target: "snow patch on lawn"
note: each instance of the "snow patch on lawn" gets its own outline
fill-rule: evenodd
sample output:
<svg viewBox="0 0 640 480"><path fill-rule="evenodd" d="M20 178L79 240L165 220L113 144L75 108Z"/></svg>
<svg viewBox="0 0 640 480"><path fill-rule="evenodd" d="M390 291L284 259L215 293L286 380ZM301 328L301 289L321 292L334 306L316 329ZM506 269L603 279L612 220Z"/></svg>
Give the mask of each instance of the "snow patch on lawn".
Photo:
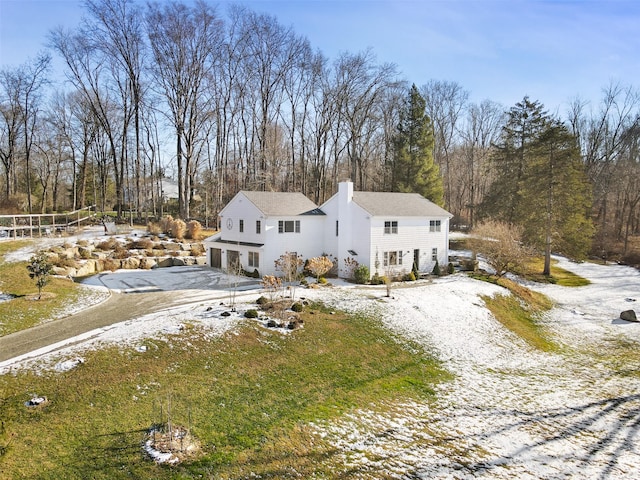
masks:
<svg viewBox="0 0 640 480"><path fill-rule="evenodd" d="M546 316L546 322L561 343L577 349L559 354L548 354L535 351L493 319L478 296L508 293L501 288L462 277L448 277L423 287L393 289L392 299L374 303L387 327L429 347L456 376L454 381L439 385L436 402L376 406L355 411L338 421L311 425L317 434L339 452L337 473L355 470L372 479L379 471L393 478L499 478L636 478L640 467L640 453L635 445L640 428L640 382L636 376L619 376L616 365L598 361L596 353L606 340L622 339L628 342L640 342L640 324L624 324L614 319L630 297L640 291L640 273L625 267L566 263L560 265L593 280L593 285L577 288L541 285L535 287L551 297L558 305ZM363 304L354 291L334 292L337 303L353 310L371 311L371 302ZM630 369L636 370L640 365L629 365Z"/></svg>
<svg viewBox="0 0 640 480"><path fill-rule="evenodd" d="M32 352L0 363L0 374L26 369L32 369L37 371L58 370L84 351L116 345L125 348L133 348L142 354L148 349L140 343L145 339L160 338L165 339L183 332L187 323L203 327L202 333L209 338L220 336L236 326L242 317L238 312L224 318L221 313L229 309L223 305L209 305L205 303L196 305L185 305L146 315L130 320L103 327Z"/></svg>
<svg viewBox="0 0 640 480"><path fill-rule="evenodd" d="M397 335L418 343L441 360L455 378L438 386L434 401L410 401L369 406L354 411L335 421L310 424L317 437L335 448L337 453L327 460L337 476L348 473L363 478L478 479L600 478L635 479L640 471L640 452L636 445L640 431L640 382L636 373L640 367L627 358L616 361L617 342L640 346L640 324L620 321L619 312L633 307L633 300L640 297L640 273L628 267L573 263L559 258L560 266L592 280L589 286L570 288L553 285L528 284L532 288L549 296L556 305L542 320L557 342L565 347L558 353L540 353L495 321L481 297L508 293L504 288L458 275L394 286L389 299L384 287L362 287L335 281L333 287L297 290L297 297L323 301L335 308L374 316ZM94 331L52 349L0 364L0 373L19 368L64 368L84 350L113 344L128 346L145 355L145 339L180 334L188 324L200 325L208 335L220 335L238 325L250 303L238 303L239 312L225 318L220 315L227 308L214 301L200 301L212 292L195 290L187 298L199 302L180 306ZM241 298L245 302L257 298L258 294ZM626 367L631 374L621 374Z"/></svg>

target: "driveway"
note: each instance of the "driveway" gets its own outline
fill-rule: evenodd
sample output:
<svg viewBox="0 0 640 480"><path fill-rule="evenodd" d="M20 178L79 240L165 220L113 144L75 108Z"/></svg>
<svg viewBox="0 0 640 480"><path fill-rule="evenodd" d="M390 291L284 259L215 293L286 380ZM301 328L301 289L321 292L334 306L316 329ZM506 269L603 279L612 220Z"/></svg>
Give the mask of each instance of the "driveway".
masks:
<svg viewBox="0 0 640 480"><path fill-rule="evenodd" d="M0 337L0 362L31 353L44 348L55 350L55 344L109 325L129 320L175 306L215 299L224 300L235 287L237 292L251 291L253 295L260 285L260 281L241 277L229 277L221 272L208 267L195 266L191 267L173 267L149 270L120 271L95 275L84 282L89 285L106 287L112 292L108 300L62 319L47 322L23 331Z"/></svg>

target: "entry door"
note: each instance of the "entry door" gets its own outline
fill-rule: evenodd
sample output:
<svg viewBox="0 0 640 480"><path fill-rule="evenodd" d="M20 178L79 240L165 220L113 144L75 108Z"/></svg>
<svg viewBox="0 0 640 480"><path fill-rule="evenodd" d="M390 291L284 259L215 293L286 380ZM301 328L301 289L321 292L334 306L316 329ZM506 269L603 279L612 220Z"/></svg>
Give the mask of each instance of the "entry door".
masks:
<svg viewBox="0 0 640 480"><path fill-rule="evenodd" d="M417 271L419 271L419 266L420 250L418 249L414 249L414 253L413 268L414 269Z"/></svg>
<svg viewBox="0 0 640 480"><path fill-rule="evenodd" d="M231 272L237 272L239 269L240 262L239 257L239 252L237 251L231 250L227 250L227 269Z"/></svg>
<svg viewBox="0 0 640 480"><path fill-rule="evenodd" d="M221 249L216 248L212 248L211 250L210 248L210 263L211 267L216 268L221 268Z"/></svg>

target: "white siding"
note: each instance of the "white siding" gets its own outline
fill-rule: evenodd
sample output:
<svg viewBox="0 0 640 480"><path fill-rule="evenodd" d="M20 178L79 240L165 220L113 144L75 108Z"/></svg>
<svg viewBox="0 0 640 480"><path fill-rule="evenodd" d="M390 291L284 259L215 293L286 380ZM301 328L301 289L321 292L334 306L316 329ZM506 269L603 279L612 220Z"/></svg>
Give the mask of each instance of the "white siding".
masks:
<svg viewBox="0 0 640 480"><path fill-rule="evenodd" d="M363 264L370 268L370 240L369 233L370 216L360 207L351 201L346 205L340 204L341 200L338 193L322 205L322 209L326 216L326 226L324 232L325 252L335 257L338 262L340 277L345 275L345 258L354 258L359 264ZM336 236L336 221L338 221L338 236ZM350 254L349 250L354 251L356 255Z"/></svg>
<svg viewBox="0 0 640 480"><path fill-rule="evenodd" d="M324 238L323 232L325 216L321 215L299 215L301 216L283 217L272 217L268 218L264 227L265 235L264 255L265 261L264 266L260 271L261 274L276 274L274 263L280 256L287 252L295 252L305 260L323 254ZM300 233L290 232L278 233L278 223L280 220L284 221L289 220L296 221L300 221Z"/></svg>
<svg viewBox="0 0 640 480"><path fill-rule="evenodd" d="M437 261L445 269L448 262L448 239L449 217L390 217L372 216L352 200L352 188L342 182L338 192L321 207L325 215L266 216L240 191L220 213L221 223L220 242L207 242L207 248L220 248L222 252L222 267L227 268L227 250L234 250L240 252L240 261L246 270L253 271L254 267L249 267L249 252L259 252L259 275L278 274L273 263L286 252L295 252L305 260L325 253L337 258L340 276L345 276L344 261L348 256L367 266L372 274L384 275L388 273L398 275L411 271L414 259L414 250L419 249L419 271L430 274L435 264L432 255L433 248L437 249ZM300 221L300 233L290 232L279 233L278 221ZM384 267L384 252L400 252L402 265ZM398 225L397 233L384 234L384 221L396 221ZM430 220L440 220L440 232L430 232ZM239 231L240 220L244 220L244 232ZM260 233L256 233L256 221L260 221ZM227 222L232 219L232 226L228 229ZM338 234L336 237L336 220L338 224Z"/></svg>
<svg viewBox="0 0 640 480"><path fill-rule="evenodd" d="M222 239L228 241L257 243L261 244L265 242L264 227L261 234L256 234L256 221L260 220L263 224L265 219L260 210L241 193L238 193L220 213ZM244 226L244 232L239 232L240 220L243 220ZM228 221L232 220L232 228L228 229Z"/></svg>
<svg viewBox="0 0 640 480"><path fill-rule="evenodd" d="M432 260L432 249L437 248L439 265L444 269L448 262L448 218L444 217L439 218L407 217L373 217L371 227L371 240L372 244L370 262L372 275L375 271L376 252L378 256L379 265L378 274L383 275L390 273L398 275L411 271L414 259L414 250L419 248L419 270L430 274L436 262ZM384 267L384 252L391 251L402 252L402 265ZM398 234L384 234L385 221L398 221ZM441 232L430 232L429 220L441 220Z"/></svg>

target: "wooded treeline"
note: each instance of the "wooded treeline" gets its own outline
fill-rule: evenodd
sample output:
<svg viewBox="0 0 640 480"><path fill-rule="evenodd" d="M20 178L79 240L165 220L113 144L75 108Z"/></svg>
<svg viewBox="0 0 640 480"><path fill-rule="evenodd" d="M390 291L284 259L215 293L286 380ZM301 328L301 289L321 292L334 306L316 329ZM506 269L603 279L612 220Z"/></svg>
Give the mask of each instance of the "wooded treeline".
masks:
<svg viewBox="0 0 640 480"><path fill-rule="evenodd" d="M0 70L0 159L2 163L0 199L2 212L45 212L74 209L94 204L102 210L145 212L158 216L165 209L183 218L214 218L221 207L240 189L301 191L318 204L334 193L339 180L351 178L359 190L392 190L398 133L410 86L393 64L379 64L372 51L343 53L336 59L328 59L305 38L273 17L236 5L223 12L211 3L147 3L131 0L85 0L85 21L74 30L56 29L48 37L49 51L16 67ZM591 188L598 254L604 254L617 241L625 242L640 230L640 169L638 153L640 97L634 86L610 84L596 106L577 100L555 116L574 138ZM491 161L508 121L508 107L492 101L470 102L469 93L457 81L415 80L432 127L432 157L442 177L444 206L455 215L454 225L470 227L477 221L478 210L496 180L502 179L499 162ZM179 199L175 206L164 202L160 180L166 175L178 180ZM54 85L50 67L52 55L64 60L66 83Z"/></svg>

